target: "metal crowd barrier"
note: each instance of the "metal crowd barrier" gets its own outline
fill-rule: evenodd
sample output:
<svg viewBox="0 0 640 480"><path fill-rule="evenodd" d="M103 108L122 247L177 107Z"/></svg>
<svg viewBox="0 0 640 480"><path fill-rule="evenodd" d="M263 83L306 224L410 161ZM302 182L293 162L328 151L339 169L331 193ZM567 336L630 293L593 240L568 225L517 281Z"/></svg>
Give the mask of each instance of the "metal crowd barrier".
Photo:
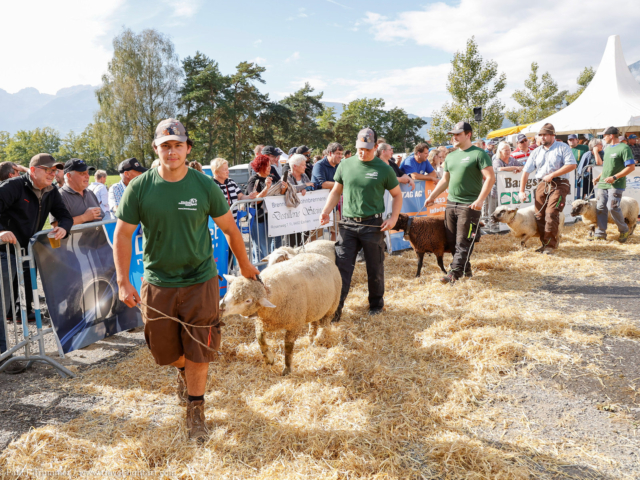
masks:
<svg viewBox="0 0 640 480"><path fill-rule="evenodd" d="M243 236L247 253L252 264L262 270L268 263L262 260L276 249L282 246L299 247L317 239L327 239L336 240L338 235L338 228L339 212L338 207L334 208L334 221L332 226L304 232L274 237L268 237L268 212L264 212L263 222L259 222L259 210L264 200L263 198L237 200L230 206L231 210L236 213L236 222ZM237 274L239 270L234 257L230 254L229 272Z"/></svg>
<svg viewBox="0 0 640 480"><path fill-rule="evenodd" d="M7 360L0 367L0 372L4 371L7 367L15 362L27 362L23 370L29 367L35 362L41 362L51 365L62 377L75 377L75 374L53 359L46 355L44 341L45 335L53 334L61 357L65 356L52 326L43 330L38 291L37 278L34 259L31 249L26 257L21 246L17 244L13 247L3 242L0 245L0 252L3 245L5 256L0 274L2 314L2 326L4 330L7 350L0 355L0 362ZM34 309L36 330L35 334L30 332L28 323L26 293L24 278L24 264L29 261L29 267ZM16 300L13 283L17 277L20 316L23 328L19 328L16 313ZM6 315L8 310L9 302L13 321L10 328ZM14 356L20 349L23 353ZM8 290L9 295L4 294Z"/></svg>

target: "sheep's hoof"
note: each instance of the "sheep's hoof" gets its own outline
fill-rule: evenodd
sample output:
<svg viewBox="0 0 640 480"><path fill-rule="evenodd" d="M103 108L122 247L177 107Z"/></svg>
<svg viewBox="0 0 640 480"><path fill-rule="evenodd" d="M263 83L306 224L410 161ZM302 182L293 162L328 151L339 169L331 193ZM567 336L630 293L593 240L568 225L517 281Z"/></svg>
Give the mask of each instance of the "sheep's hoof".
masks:
<svg viewBox="0 0 640 480"><path fill-rule="evenodd" d="M274 363L274 354L270 351L269 351L265 354L264 355L264 360L266 365L273 365Z"/></svg>
<svg viewBox="0 0 640 480"><path fill-rule="evenodd" d="M286 366L285 367L282 372L282 376L286 376L290 374L291 372L291 368Z"/></svg>

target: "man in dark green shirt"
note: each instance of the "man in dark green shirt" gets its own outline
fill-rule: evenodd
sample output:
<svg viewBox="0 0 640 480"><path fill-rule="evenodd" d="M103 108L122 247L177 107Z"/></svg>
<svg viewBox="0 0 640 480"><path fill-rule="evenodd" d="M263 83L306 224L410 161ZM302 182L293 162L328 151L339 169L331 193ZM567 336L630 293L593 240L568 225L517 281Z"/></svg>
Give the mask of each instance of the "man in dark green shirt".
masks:
<svg viewBox="0 0 640 480"><path fill-rule="evenodd" d="M622 196L626 187L626 176L635 171L635 163L632 150L628 145L619 142L619 130L615 127L609 127L603 132L604 142L610 146L602 151L603 163L603 169L601 175L594 179L596 191L597 204L596 208L597 226L594 236L587 239L589 240L606 239L606 234L609 211L620 232L619 243L625 243L629 236L629 228L625 221L620 205Z"/></svg>
<svg viewBox="0 0 640 480"><path fill-rule="evenodd" d="M576 160L576 163L579 164L582 156L588 151L588 146L579 144L578 134L569 134L567 142Z"/></svg>
<svg viewBox="0 0 640 480"><path fill-rule="evenodd" d="M440 280L445 284L453 284L463 276L471 277L472 273L469 261L473 250L474 243L478 240L481 233L479 225L482 206L496 181L491 159L485 151L471 144L472 127L466 122L459 122L448 134L452 134L452 144L457 150L447 155L444 165L444 175L436 187L425 201L425 207L434 204L436 198L449 187L445 217L445 225L448 243L453 252L453 259L450 272Z"/></svg>
<svg viewBox="0 0 640 480"><path fill-rule="evenodd" d="M161 122L156 129L153 147L160 160L160 167L149 170L131 181L124 193L116 213L117 221L114 239L114 255L120 299L131 308L141 303L145 325L145 338L155 360L160 365L174 365L178 370L178 398L187 405L187 427L190 438L202 441L208 436L204 413L204 397L209 363L216 358L221 336L218 312L219 290L208 220L210 215L222 231L238 261L242 275L254 279L258 271L250 262L246 253L243 240L221 191L212 178L186 166L185 162L193 144L182 124L172 118ZM138 225L142 224L144 276L140 297L128 277L132 248L131 237ZM187 332L186 327L166 317L176 317L193 327Z"/></svg>
<svg viewBox="0 0 640 480"><path fill-rule="evenodd" d="M344 304L349 291L358 251L363 250L366 264L368 280L370 315L381 313L384 305L384 231L389 230L396 224L402 205L402 195L396 175L390 166L375 156L377 136L374 130L366 128L359 132L356 144L358 155L341 161L334 176L334 185L321 214L320 222L322 226L328 223L330 213L343 195L343 220L340 225L339 238L336 244L336 262L342 278L342 289L339 307L333 321L339 321ZM383 221L385 189L389 191L392 197L392 213L389 219Z"/></svg>

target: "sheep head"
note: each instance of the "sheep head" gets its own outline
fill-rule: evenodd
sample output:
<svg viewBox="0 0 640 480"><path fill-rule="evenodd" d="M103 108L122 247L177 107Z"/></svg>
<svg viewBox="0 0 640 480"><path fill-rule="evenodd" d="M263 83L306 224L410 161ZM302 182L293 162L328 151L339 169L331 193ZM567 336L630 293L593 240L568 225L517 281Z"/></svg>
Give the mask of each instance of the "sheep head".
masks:
<svg viewBox="0 0 640 480"><path fill-rule="evenodd" d="M268 266L272 265L289 260L294 257L296 253L293 248L285 246L274 250L271 254L267 255L262 261L268 262Z"/></svg>
<svg viewBox="0 0 640 480"><path fill-rule="evenodd" d="M584 214L587 210L589 206L589 201L585 200L581 200L579 199L572 202L572 207L571 216L579 216Z"/></svg>
<svg viewBox="0 0 640 480"><path fill-rule="evenodd" d="M499 222L508 224L512 222L516 215L518 210L516 207L511 207L503 205L497 208L496 209L491 216L494 222Z"/></svg>
<svg viewBox="0 0 640 480"><path fill-rule="evenodd" d="M398 219L394 227L392 227L392 230L406 230L409 216L405 214L401 213L400 213L398 217Z"/></svg>
<svg viewBox="0 0 640 480"><path fill-rule="evenodd" d="M232 275L224 275L228 285L227 292L224 297L220 302L220 316L224 317L237 314L246 317L254 316L260 307L273 308L277 308L267 298L267 290L262 282L246 278L242 276L236 277Z"/></svg>

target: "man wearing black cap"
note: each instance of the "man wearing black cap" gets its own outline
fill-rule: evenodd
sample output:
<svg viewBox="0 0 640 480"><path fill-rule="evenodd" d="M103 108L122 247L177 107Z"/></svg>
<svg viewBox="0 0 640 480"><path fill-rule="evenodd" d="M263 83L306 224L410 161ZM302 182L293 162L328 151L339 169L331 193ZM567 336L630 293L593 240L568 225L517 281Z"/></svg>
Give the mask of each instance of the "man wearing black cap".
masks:
<svg viewBox="0 0 640 480"><path fill-rule="evenodd" d="M73 224L73 220L66 208L57 189L51 185L55 176L56 170L64 168L62 163L56 162L52 156L44 152L33 157L30 162L28 175L8 179L0 185L0 240L26 248L31 237L43 228L49 213L53 213L59 220L59 226L54 228L55 238L60 239L66 237ZM10 306L10 296L9 283L13 280L9 277L7 255L3 250L0 254L2 265L4 296L6 305ZM31 308L32 292L28 270L25 279L25 284L27 307L28 313ZM4 330L0 320L0 354L6 350ZM12 266L12 272L15 278L15 270ZM16 265L13 258L12 265Z"/></svg>
<svg viewBox="0 0 640 480"><path fill-rule="evenodd" d="M276 170L276 171L281 178L283 171L281 164L280 166L279 159L281 154L277 148L272 146L265 146L262 150L261 154L268 156L270 160L271 167Z"/></svg>
<svg viewBox="0 0 640 480"><path fill-rule="evenodd" d="M109 190L109 207L114 216L126 187L132 179L147 171L147 169L138 162L136 158L131 158L126 160L125 160L118 165L118 171L121 177L121 181L113 185Z"/></svg>
<svg viewBox="0 0 640 480"><path fill-rule="evenodd" d="M448 188L449 190L445 214L445 225L447 242L454 252L450 272L440 280L445 284L454 284L460 277L472 277L471 266L469 262L475 242L480 238L481 232L479 225L482 207L495 182L495 176L490 156L485 151L471 144L472 128L467 122L458 122L448 134L452 134L452 145L457 150L447 155L443 168L445 174L436 187L425 201L425 208L434 204L436 198Z"/></svg>
<svg viewBox="0 0 640 480"><path fill-rule="evenodd" d="M64 166L65 181L65 185L59 189L60 195L67 209L73 218L74 225L98 221L102 220L104 215L99 201L93 192L87 188L89 183L89 168L83 160L74 158L67 161ZM57 226L58 222L54 215L51 215L50 220L52 225Z"/></svg>
<svg viewBox="0 0 640 480"><path fill-rule="evenodd" d="M313 162L311 158L311 150L305 145L296 148L296 154L303 154L306 158L305 173L309 179L311 178L313 173ZM282 171L288 170L288 163Z"/></svg>
<svg viewBox="0 0 640 480"><path fill-rule="evenodd" d="M606 239L606 235L609 213L617 226L620 233L618 241L622 244L626 242L629 236L629 227L626 223L620 205L622 196L626 187L626 176L635 171L635 161L630 147L623 143L619 142L619 130L615 127L608 127L602 134L605 143L610 146L602 152L603 162L602 173L593 182L596 187L596 195L597 203L596 208L597 226L594 236L587 239L589 240Z"/></svg>

